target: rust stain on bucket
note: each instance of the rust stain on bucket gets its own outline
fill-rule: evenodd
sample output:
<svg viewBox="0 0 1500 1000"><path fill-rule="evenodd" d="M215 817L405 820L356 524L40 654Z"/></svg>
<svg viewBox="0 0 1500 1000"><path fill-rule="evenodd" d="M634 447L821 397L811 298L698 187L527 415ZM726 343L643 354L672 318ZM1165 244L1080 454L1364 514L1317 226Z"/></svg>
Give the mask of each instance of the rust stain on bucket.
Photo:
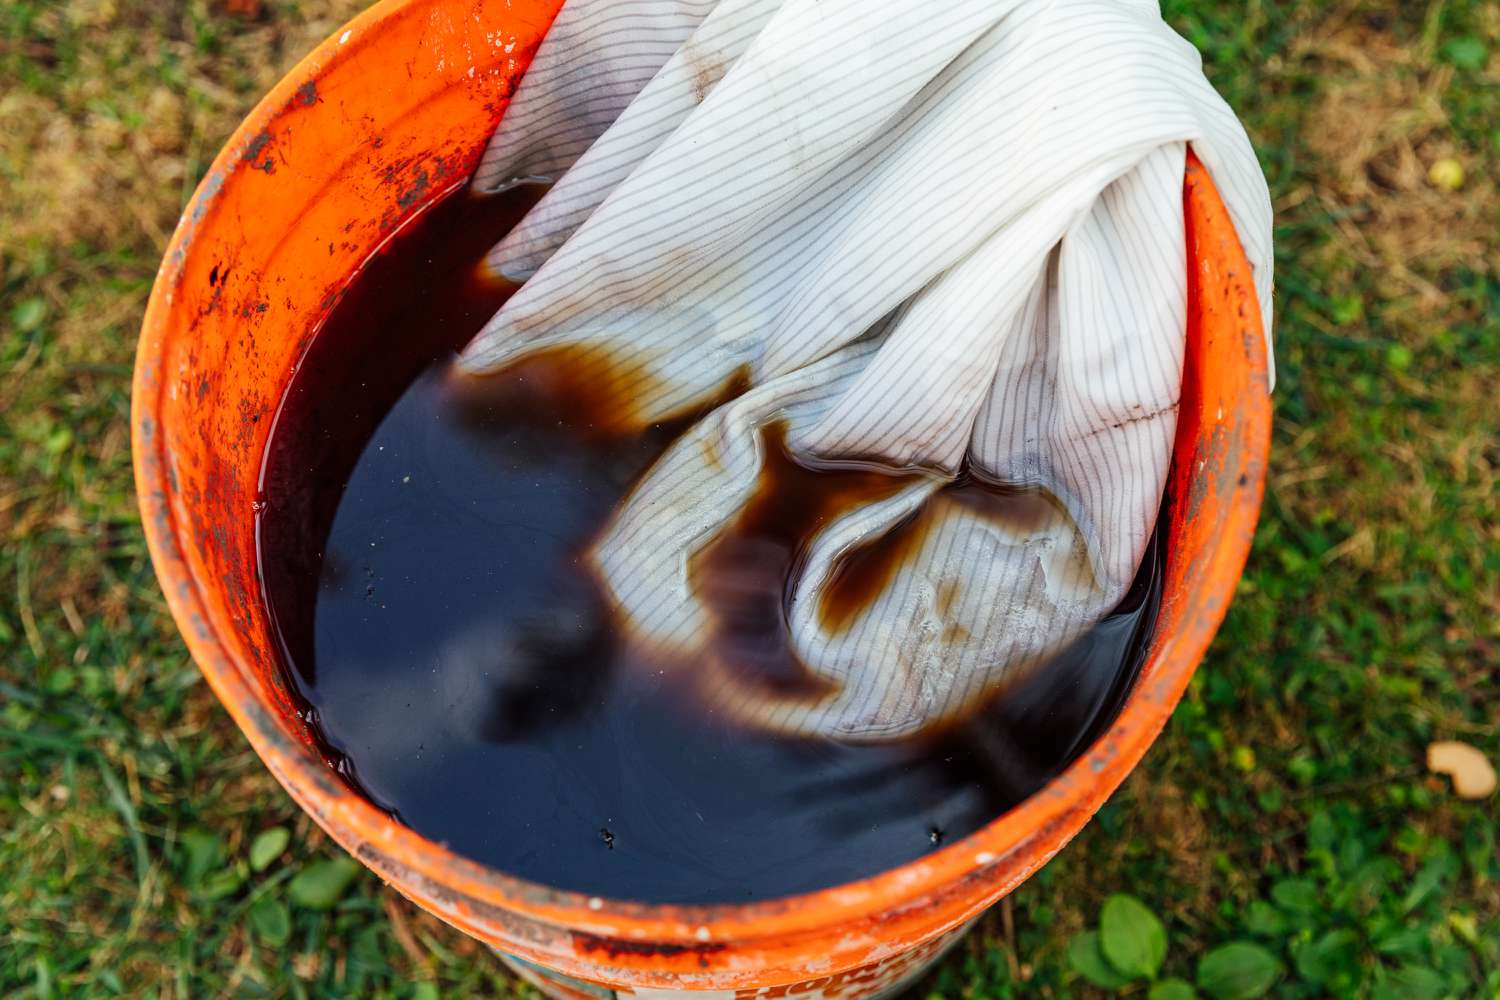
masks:
<svg viewBox="0 0 1500 1000"><path fill-rule="evenodd" d="M252 113L211 167L173 236L152 294L138 349L132 405L136 481L148 542L167 600L194 657L219 698L280 783L336 840L410 899L473 936L547 972L560 996L570 980L602 989L716 990L724 997L877 996L935 957L973 918L1028 877L1067 843L1125 778L1165 724L1226 611L1248 552L1261 498L1269 441L1268 364L1247 262L1208 174L1191 158L1186 177L1191 302L1186 373L1169 502L1164 599L1148 662L1113 728L1047 788L978 832L892 872L808 895L746 905L652 906L557 891L475 864L399 825L348 790L326 770L276 676L271 628L255 580L253 505L271 418L311 334L356 269L385 239L474 166L561 0L385 0L352 22L303 61Z"/></svg>

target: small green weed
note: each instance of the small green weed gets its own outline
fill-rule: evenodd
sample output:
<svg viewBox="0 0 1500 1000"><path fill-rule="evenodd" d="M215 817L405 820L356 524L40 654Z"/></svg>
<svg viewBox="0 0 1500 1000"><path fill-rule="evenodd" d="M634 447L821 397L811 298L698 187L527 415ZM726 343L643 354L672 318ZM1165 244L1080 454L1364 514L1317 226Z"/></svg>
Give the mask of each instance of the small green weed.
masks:
<svg viewBox="0 0 1500 1000"><path fill-rule="evenodd" d="M1213 946L1198 959L1192 978L1163 975L1168 956L1168 933L1162 921L1137 898L1117 894L1104 901L1097 928L1074 934L1067 947L1068 964L1082 979L1103 990L1131 994L1147 982L1149 1000L1251 1000L1268 995L1284 979L1276 996L1428 1000L1464 995L1477 983L1499 986L1500 941L1481 937L1476 914L1452 910L1446 905L1461 878L1485 887L1496 874L1494 820L1478 813L1470 818L1457 845L1406 826L1389 837L1359 812L1342 806L1313 814L1306 830L1305 868L1300 873L1268 872L1265 896L1252 900L1235 921L1242 938ZM1402 855L1416 870L1408 877Z"/></svg>

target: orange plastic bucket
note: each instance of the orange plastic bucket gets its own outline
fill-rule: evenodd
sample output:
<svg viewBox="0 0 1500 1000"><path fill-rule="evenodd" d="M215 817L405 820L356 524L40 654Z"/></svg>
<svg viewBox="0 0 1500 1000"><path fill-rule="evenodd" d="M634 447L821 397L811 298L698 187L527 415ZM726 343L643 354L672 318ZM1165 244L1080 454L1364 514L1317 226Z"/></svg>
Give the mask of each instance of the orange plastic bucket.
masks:
<svg viewBox="0 0 1500 1000"><path fill-rule="evenodd" d="M1148 662L1114 726L1042 792L968 838L874 878L794 898L745 905L670 906L591 898L519 880L461 857L395 822L349 790L321 761L283 683L257 577L254 516L262 458L274 413L313 332L361 263L392 233L468 176L561 0L385 0L324 43L265 98L217 158L177 227L153 290L139 346L133 392L133 460L150 551L173 614L206 678L272 772L302 807L346 849L417 904L508 955L557 997L662 996L661 991L716 991L724 998L795 996L859 998L886 994L919 973L968 923L1044 864L1076 834L1144 754L1175 706L1228 607L1249 549L1265 476L1270 420L1265 343L1247 261L1209 176L1190 158L1186 181L1191 301L1186 376L1169 498L1164 598Z"/></svg>

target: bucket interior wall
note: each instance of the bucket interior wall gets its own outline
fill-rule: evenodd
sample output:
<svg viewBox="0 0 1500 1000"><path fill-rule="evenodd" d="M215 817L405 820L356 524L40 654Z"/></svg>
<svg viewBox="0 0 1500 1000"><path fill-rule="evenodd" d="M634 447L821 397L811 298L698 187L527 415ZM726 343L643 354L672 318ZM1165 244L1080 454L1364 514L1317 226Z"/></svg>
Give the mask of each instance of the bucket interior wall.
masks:
<svg viewBox="0 0 1500 1000"><path fill-rule="evenodd" d="M278 671L277 641L258 584L254 523L263 455L283 395L314 331L357 269L393 232L473 172L486 140L555 13L556 0L397 8L376 31L361 31L361 19L353 23L329 61L301 65L290 79L298 84L246 140L228 147L206 176L179 227L182 245L163 262L170 314L158 353L139 374L159 384L159 412L136 421L167 468L167 506L209 627L245 669L279 723L312 742ZM392 30L411 39L404 64L371 74L372 60L387 61ZM379 51L367 51L366 39L380 35Z"/></svg>

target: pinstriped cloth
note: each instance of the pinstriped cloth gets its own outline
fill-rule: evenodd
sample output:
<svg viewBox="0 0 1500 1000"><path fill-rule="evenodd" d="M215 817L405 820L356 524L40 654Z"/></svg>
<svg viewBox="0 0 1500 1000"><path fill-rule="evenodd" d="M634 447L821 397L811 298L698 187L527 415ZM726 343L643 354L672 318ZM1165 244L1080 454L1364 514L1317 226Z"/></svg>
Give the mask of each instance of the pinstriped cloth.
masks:
<svg viewBox="0 0 1500 1000"><path fill-rule="evenodd" d="M621 362L645 423L707 404L736 371L749 371L751 389L702 420L660 459L618 511L591 557L635 638L683 658L697 683L727 712L774 731L860 740L898 739L962 712L1078 636L1112 609L1131 583L1154 525L1170 458L1183 367L1186 291L1182 174L1189 144L1214 174L1250 259L1270 330L1271 212L1266 185L1242 126L1204 79L1197 52L1164 24L1154 0L881 0L876 18L869 0L569 0L474 178L486 190L537 174L560 176L554 188L489 257L494 270L527 282L464 352L463 369L489 373L548 347L584 347ZM761 691L711 647L714 610L688 577L693 556L725 531L751 497L765 460L762 428L784 419L792 452L811 459L868 458L938 473L835 519L810 540L784 601L791 649L827 693L805 697ZM908 565L845 627L831 629L815 612L843 553L921 513L921 531ZM995 519L948 501L940 488L966 464L978 475L1037 491L1025 517Z"/></svg>

